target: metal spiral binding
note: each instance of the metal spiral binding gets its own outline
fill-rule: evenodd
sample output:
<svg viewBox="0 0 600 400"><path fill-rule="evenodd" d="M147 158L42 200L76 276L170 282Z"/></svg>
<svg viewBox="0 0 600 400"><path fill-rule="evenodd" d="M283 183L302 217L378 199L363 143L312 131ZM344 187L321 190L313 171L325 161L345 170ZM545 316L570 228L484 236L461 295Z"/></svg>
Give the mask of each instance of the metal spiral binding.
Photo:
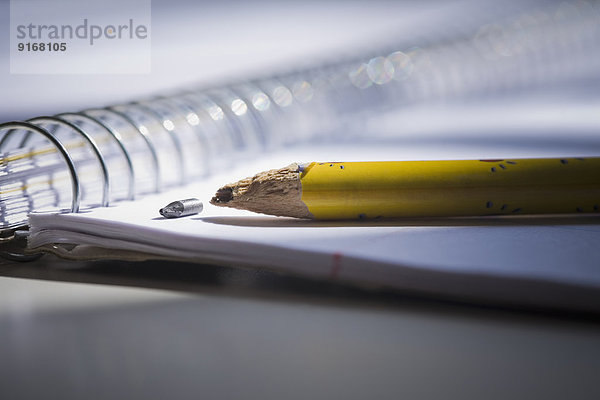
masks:
<svg viewBox="0 0 600 400"><path fill-rule="evenodd" d="M422 40L421 47L401 46L385 46L386 50L366 57L356 57L277 75L210 88L189 89L129 103L0 124L0 225L2 241L7 241L26 224L27 213L48 207L77 213L81 207L107 206L119 200L132 200L141 195L160 191L208 174L212 168L225 166L235 156L271 150L305 141L324 140L353 134L352 127L374 111L397 108L410 103L464 98L483 93L490 94L558 81L578 75L589 76L600 67L600 6L596 3L572 2L546 9L528 12L506 20L472 29L466 27L441 35L442 39ZM63 195L65 167L71 189L70 206L65 209ZM87 171L99 171L101 181L94 187L83 174ZM32 182L37 179L41 188L37 192ZM11 253L13 259L20 257Z"/></svg>

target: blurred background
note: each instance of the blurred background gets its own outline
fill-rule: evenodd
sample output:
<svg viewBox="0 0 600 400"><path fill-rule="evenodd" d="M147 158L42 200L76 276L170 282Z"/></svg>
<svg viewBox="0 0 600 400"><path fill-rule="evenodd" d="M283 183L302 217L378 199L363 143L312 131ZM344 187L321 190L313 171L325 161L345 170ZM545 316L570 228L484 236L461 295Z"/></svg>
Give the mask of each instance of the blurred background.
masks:
<svg viewBox="0 0 600 400"><path fill-rule="evenodd" d="M491 1L302 1L169 1L152 2L151 29L151 72L147 74L9 74L9 1L0 1L0 85L2 92L0 122L116 104L203 87L222 87L252 79L295 73L300 77L319 69L332 82L341 77L364 92L352 95L361 100L342 98L339 110L346 108L346 114L372 109L374 102L381 106L381 92L385 94L383 104L376 113L361 114L360 135L393 137L421 135L464 136L471 139L525 136L543 140L550 138L564 142L564 129L569 130L570 143L594 140L598 125L599 49L599 7L596 1L512 1L499 3ZM117 63L129 63L132 56L107 53L102 55ZM119 9L107 8L103 12L118 15ZM70 11L63 7L55 11L67 15Z"/></svg>
<svg viewBox="0 0 600 400"><path fill-rule="evenodd" d="M552 93L558 103L577 100L597 86L598 2L512 1L499 3L490 1L325 1L251 1L156 1L152 3L151 52L151 74L18 75L9 73L9 1L0 1L0 81L3 98L0 120L5 121L124 102L201 85L211 87L247 79L326 65L336 65L348 60L368 62L371 57L388 55L397 50L407 53L414 48L427 49L429 58L413 59L415 66L419 61L432 71L426 90L451 99L470 91L479 95L516 93L515 89L541 86L547 90L560 86L562 90ZM104 54L116 63L129 63L126 54ZM119 13L118 9L105 9L105 13ZM57 13L70 13L64 6ZM421 94L421 100L436 96Z"/></svg>
<svg viewBox="0 0 600 400"><path fill-rule="evenodd" d="M10 102L3 102L0 112L0 119L7 120L121 102L197 84L210 85L283 71L336 59L381 45L389 41L392 34L415 36L417 32L427 31L431 22L447 18L447 9L455 16L455 5L444 2L377 2L258 1L248 2L227 0L223 2L176 0L174 1L152 1L152 62L150 74L133 75L9 75L9 1L1 1L0 10L2 37L0 50L2 89L5 98L12 97ZM113 59L115 63L128 62L127 57ZM68 13L69 10L60 9L56 13ZM116 13L120 10L105 10Z"/></svg>

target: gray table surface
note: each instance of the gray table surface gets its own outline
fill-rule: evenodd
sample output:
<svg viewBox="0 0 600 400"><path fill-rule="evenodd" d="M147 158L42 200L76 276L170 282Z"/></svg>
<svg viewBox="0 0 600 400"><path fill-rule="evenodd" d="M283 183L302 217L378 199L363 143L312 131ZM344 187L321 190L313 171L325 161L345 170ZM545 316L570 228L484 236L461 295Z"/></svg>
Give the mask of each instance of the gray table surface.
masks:
<svg viewBox="0 0 600 400"><path fill-rule="evenodd" d="M3 263L0 268L0 398L243 398L499 398L600 398L600 326L592 316L458 304L408 296L396 292L360 289L331 282L319 282L278 275L270 272L158 261L139 263L112 262L70 263L47 256L36 262L23 264Z"/></svg>

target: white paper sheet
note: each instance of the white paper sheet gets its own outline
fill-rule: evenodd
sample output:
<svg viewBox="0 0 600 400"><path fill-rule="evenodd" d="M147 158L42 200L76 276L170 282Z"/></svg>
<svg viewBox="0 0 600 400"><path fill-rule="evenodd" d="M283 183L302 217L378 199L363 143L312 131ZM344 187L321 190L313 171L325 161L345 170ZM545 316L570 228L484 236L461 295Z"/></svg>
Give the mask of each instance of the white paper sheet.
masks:
<svg viewBox="0 0 600 400"><path fill-rule="evenodd" d="M127 202L107 208L99 208L76 214L34 214L30 217L31 229L30 245L34 247L54 242L83 244L113 249L132 250L163 256L239 266L262 267L314 277L339 279L366 284L432 292L458 291L435 277L457 275L461 292L468 294L470 277L523 281L544 282L593 288L600 288L600 221L596 218L565 218L557 217L503 218L407 219L392 221L323 222L268 216L212 206L207 202L219 186L266 169L280 167L294 161L366 160L448 158L478 158L475 154L498 157L507 155L504 148L489 149L446 146L438 148L413 146L347 146L308 148L287 151L250 161L198 183L133 202ZM204 203L205 209L201 214L177 219L163 219L157 210L172 200L198 196ZM554 150L525 151L513 149L512 156L555 156ZM111 256L108 249L103 256Z"/></svg>

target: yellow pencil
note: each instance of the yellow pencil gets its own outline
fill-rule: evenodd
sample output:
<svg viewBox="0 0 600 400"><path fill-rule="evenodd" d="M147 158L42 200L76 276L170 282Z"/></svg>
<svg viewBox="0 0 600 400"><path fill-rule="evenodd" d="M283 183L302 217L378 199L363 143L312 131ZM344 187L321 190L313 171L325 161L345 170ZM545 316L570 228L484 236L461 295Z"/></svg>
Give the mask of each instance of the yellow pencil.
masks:
<svg viewBox="0 0 600 400"><path fill-rule="evenodd" d="M598 213L600 204L600 158L540 158L526 159L427 161L348 162L296 164L280 169L267 171L220 188L210 202L215 205L242 209L273 215L321 219L350 219L437 216L470 216L575 213Z"/></svg>

